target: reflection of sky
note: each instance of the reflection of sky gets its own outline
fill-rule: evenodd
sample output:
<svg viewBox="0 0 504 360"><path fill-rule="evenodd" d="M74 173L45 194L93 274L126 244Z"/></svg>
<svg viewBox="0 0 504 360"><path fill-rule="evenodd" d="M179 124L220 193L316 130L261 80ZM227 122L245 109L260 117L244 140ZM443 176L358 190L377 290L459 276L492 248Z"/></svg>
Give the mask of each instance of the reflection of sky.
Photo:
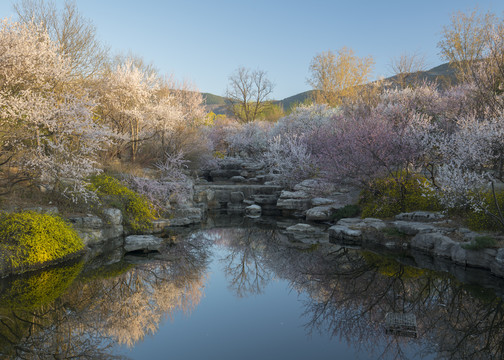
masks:
<svg viewBox="0 0 504 360"><path fill-rule="evenodd" d="M318 359L370 359L369 354L356 352L338 339L330 339L328 335L315 334L308 338L303 327L307 320L301 316L303 312L303 296L290 289L287 281L279 279L269 282L262 294L239 298L228 287L228 281L223 272L223 263L217 260L228 253L221 247L214 247L214 259L209 268L209 274L205 289L205 295L192 314L186 316L180 313L174 316L173 322L168 321L160 325L159 331L153 336L148 336L132 350L122 349L122 353L134 359Z"/></svg>

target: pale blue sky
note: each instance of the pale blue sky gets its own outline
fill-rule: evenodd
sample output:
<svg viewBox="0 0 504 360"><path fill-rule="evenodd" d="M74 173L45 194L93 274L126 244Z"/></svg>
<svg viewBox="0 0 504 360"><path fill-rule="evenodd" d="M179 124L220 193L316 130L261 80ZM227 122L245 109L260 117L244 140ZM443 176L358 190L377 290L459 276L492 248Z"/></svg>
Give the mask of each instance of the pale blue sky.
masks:
<svg viewBox="0 0 504 360"><path fill-rule="evenodd" d="M303 1L265 0L233 1L158 0L77 0L77 6L83 15L92 20L97 29L99 38L115 52L132 52L151 62L164 74L172 74L179 79L187 79L195 83L201 91L224 95L229 75L240 66L264 70L276 85L273 98L280 99L311 89L306 82L310 61L317 53L328 50L336 50L344 46L350 47L360 56L372 55L376 61L374 77L392 75L389 66L391 59L405 52L417 52L425 54L428 68L442 63L437 46L443 26L449 24L451 14L457 10L470 11L476 6L483 11L491 11L503 17L504 1L500 0L432 0L414 1L402 0L338 1L307 0ZM14 16L11 0L0 0L0 16L5 17ZM64 0L54 0L58 5Z"/></svg>

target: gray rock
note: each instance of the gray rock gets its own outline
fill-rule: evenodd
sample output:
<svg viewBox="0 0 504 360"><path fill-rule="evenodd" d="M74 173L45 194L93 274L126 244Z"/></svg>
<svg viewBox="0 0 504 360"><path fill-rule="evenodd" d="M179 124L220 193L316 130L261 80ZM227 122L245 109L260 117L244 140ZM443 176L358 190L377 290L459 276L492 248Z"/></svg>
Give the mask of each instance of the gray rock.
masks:
<svg viewBox="0 0 504 360"><path fill-rule="evenodd" d="M466 250L466 265L476 267L485 268L489 268L490 264L494 262L497 254L497 249L486 248L478 251L472 250Z"/></svg>
<svg viewBox="0 0 504 360"><path fill-rule="evenodd" d="M452 254L452 249L457 243L450 238L440 233L434 232L432 233L419 233L412 238L411 243L411 247L426 251L436 256L451 258Z"/></svg>
<svg viewBox="0 0 504 360"><path fill-rule="evenodd" d="M329 234L329 238L331 242L342 242L354 244L362 244L362 231L357 229L350 229L349 227L340 225L336 225L329 228L328 232Z"/></svg>
<svg viewBox="0 0 504 360"><path fill-rule="evenodd" d="M290 232L294 232L313 233L320 233L320 229L317 228L308 224L300 223L297 224L292 226L287 227L286 230L286 231Z"/></svg>
<svg viewBox="0 0 504 360"><path fill-rule="evenodd" d="M124 248L126 252L136 251L140 250L151 251L159 251L162 245L163 239L152 235L130 235L125 238L124 244Z"/></svg>
<svg viewBox="0 0 504 360"><path fill-rule="evenodd" d="M322 232L319 228L303 223L299 223L288 227L285 230L289 238L295 242L299 242L310 245L322 243L327 243L328 239L328 233Z"/></svg>
<svg viewBox="0 0 504 360"><path fill-rule="evenodd" d="M309 197L309 195L304 191L296 191L292 192L292 191L283 190L280 195L280 199L308 199Z"/></svg>
<svg viewBox="0 0 504 360"><path fill-rule="evenodd" d="M104 224L103 223L102 219L96 216L92 215L87 215L89 216L75 217L69 217L68 219L74 226L78 228L82 227L83 228L98 229L102 228Z"/></svg>
<svg viewBox="0 0 504 360"><path fill-rule="evenodd" d="M494 260L491 262L490 266L491 272L498 276L504 277L504 248L501 248L497 250Z"/></svg>
<svg viewBox="0 0 504 360"><path fill-rule="evenodd" d="M425 223L417 222L400 221L396 221L392 223L396 228L399 231L407 235L415 235L422 232L432 232L436 231L436 227L433 225Z"/></svg>
<svg viewBox="0 0 504 360"><path fill-rule="evenodd" d="M254 216L254 217L262 215L261 214L262 210L260 206L258 205L250 205L245 208L245 214L249 216Z"/></svg>
<svg viewBox="0 0 504 360"><path fill-rule="evenodd" d="M380 230L384 229L387 225L383 220L374 218L367 218L363 219L357 218L343 218L338 221L337 225L345 226L350 228L363 230L368 229Z"/></svg>
<svg viewBox="0 0 504 360"><path fill-rule="evenodd" d="M256 203L260 205L276 205L278 200L278 196L276 195L271 195L259 194L255 194L257 195L253 195L253 198Z"/></svg>
<svg viewBox="0 0 504 360"><path fill-rule="evenodd" d="M312 198L311 201L312 206L316 207L317 206L321 206L333 204L335 201L334 199L324 198L316 197L318 198Z"/></svg>
<svg viewBox="0 0 504 360"><path fill-rule="evenodd" d="M230 181L234 182L238 182L241 183L246 181L246 178L240 175L238 176L234 176L230 178Z"/></svg>
<svg viewBox="0 0 504 360"><path fill-rule="evenodd" d="M395 216L396 221L397 220L406 220L418 222L423 222L434 221L442 219L445 217L442 213L437 212L421 211L414 211L416 212L405 213L401 213Z"/></svg>
<svg viewBox="0 0 504 360"><path fill-rule="evenodd" d="M121 210L114 208L107 208L103 210L103 214L106 222L113 225L121 225L123 220L123 218Z"/></svg>
<svg viewBox="0 0 504 360"><path fill-rule="evenodd" d="M176 209L173 213L173 218L170 219L170 226L176 227L179 226L183 226L200 223L203 219L204 215L201 208L191 207L186 207L188 208Z"/></svg>
<svg viewBox="0 0 504 360"><path fill-rule="evenodd" d="M241 203L244 199L245 198L243 192L239 191L235 192L231 192L230 195L230 202L235 204L237 203Z"/></svg>
<svg viewBox="0 0 504 360"><path fill-rule="evenodd" d="M455 263L466 266L466 263L467 252L466 250L462 248L462 244L458 243L452 247L451 252L451 258Z"/></svg>
<svg viewBox="0 0 504 360"><path fill-rule="evenodd" d="M171 223L170 220L166 219L157 219L152 221L152 233L159 233L163 232L166 228L170 226Z"/></svg>
<svg viewBox="0 0 504 360"><path fill-rule="evenodd" d="M332 207L330 206L316 206L306 211L306 220L309 221L326 221L330 220L332 216L334 211Z"/></svg>

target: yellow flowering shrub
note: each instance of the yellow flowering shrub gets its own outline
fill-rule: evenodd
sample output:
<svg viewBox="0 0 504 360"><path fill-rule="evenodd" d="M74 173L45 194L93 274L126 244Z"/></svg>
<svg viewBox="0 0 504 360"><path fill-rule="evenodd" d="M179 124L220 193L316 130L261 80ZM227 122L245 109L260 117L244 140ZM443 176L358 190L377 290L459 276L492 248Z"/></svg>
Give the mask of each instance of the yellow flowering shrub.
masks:
<svg viewBox="0 0 504 360"><path fill-rule="evenodd" d="M133 231L138 232L152 228L152 222L155 218L155 209L153 205L147 198L128 188L118 180L110 176L103 174L90 177L90 183L89 188L97 193L101 200L109 205L117 208L122 211L126 225Z"/></svg>
<svg viewBox="0 0 504 360"><path fill-rule="evenodd" d="M80 251L84 248L84 244L73 228L62 219L57 216L49 214L43 214L31 211L27 211L16 213L0 213L0 265L6 267L0 270L26 269L41 264L67 257Z"/></svg>

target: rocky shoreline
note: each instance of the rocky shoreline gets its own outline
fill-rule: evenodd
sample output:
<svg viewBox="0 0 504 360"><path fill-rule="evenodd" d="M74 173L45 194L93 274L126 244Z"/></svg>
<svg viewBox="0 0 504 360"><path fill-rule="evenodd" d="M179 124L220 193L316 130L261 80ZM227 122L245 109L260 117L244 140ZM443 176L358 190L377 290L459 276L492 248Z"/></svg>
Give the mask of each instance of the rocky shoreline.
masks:
<svg viewBox="0 0 504 360"><path fill-rule="evenodd" d="M347 187L339 187L312 179L301 182L288 191L270 181L270 177L256 164L235 162L206 175L206 179L193 185L192 199L173 208L171 219L154 219L152 229L140 235L129 234L125 227L121 210L112 208L105 209L100 217L95 215L73 216L67 218L82 239L86 247L86 258L92 258L113 250L122 249L122 253L156 251L164 241L169 230L178 227L186 227L203 223L209 213L218 212L253 218L268 216L279 216L290 220L283 230L293 241L307 245L328 243L340 246L413 253L417 256L425 256L461 267L483 269L496 276L504 278L504 248L486 248L479 250L472 250L468 248L480 234L458 226L439 213L421 211L399 214L393 220L344 218L334 223L334 214L346 206L358 203L359 189ZM59 213L56 207L39 207L31 210L42 212Z"/></svg>

